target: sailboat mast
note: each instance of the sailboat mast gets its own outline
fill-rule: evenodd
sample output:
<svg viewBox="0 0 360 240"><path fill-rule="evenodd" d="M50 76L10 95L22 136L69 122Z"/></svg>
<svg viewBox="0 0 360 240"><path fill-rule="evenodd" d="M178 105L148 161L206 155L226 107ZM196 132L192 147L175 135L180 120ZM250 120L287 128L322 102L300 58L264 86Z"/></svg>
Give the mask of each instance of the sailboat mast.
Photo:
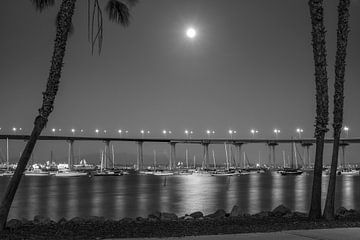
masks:
<svg viewBox="0 0 360 240"><path fill-rule="evenodd" d="M214 150L212 150L213 161L214 165L214 169L216 169L216 162Z"/></svg>
<svg viewBox="0 0 360 240"><path fill-rule="evenodd" d="M283 166L285 169L286 165L286 161L285 152L283 149L282 153L283 157Z"/></svg>
<svg viewBox="0 0 360 240"><path fill-rule="evenodd" d="M154 173L156 170L156 165L157 163L156 162L157 158L156 160L157 157L155 148L153 151L153 155L154 159L153 158L154 164Z"/></svg>
<svg viewBox="0 0 360 240"><path fill-rule="evenodd" d="M228 159L227 146L225 142L224 144L225 149L226 161L226 169L229 169Z"/></svg>
<svg viewBox="0 0 360 240"><path fill-rule="evenodd" d="M196 169L196 156L194 154L193 159L194 165L194 169Z"/></svg>
<svg viewBox="0 0 360 240"><path fill-rule="evenodd" d="M291 143L291 168L294 168L294 143Z"/></svg>
<svg viewBox="0 0 360 240"><path fill-rule="evenodd" d="M298 165L297 156L296 146L294 142L293 145L294 143L294 151L295 165L296 169L298 169Z"/></svg>
<svg viewBox="0 0 360 240"><path fill-rule="evenodd" d="M115 157L114 148L113 144L111 145L112 149L112 159L113 169L115 169Z"/></svg>
<svg viewBox="0 0 360 240"><path fill-rule="evenodd" d="M9 140L7 137L6 142L6 150L7 148L6 153L6 157L7 167L7 171L9 171Z"/></svg>
<svg viewBox="0 0 360 240"><path fill-rule="evenodd" d="M243 167L245 170L246 166L245 167L246 163L245 165L246 158L246 154L244 150L243 155Z"/></svg>
<svg viewBox="0 0 360 240"><path fill-rule="evenodd" d="M103 164L104 164L103 160L105 159L103 159L104 155L103 157L104 153L101 149L101 161L100 170L102 173L103 169Z"/></svg>
<svg viewBox="0 0 360 240"><path fill-rule="evenodd" d="M258 155L258 162L260 168L261 165L261 153L259 150Z"/></svg>
<svg viewBox="0 0 360 240"><path fill-rule="evenodd" d="M189 168L188 155L188 150L187 147L185 153L186 167Z"/></svg>

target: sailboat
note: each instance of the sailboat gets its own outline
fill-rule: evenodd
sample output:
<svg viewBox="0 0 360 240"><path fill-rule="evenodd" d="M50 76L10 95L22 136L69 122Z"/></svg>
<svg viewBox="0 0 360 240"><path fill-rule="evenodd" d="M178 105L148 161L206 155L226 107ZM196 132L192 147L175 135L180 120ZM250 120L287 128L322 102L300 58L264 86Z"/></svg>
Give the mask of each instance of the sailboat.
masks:
<svg viewBox="0 0 360 240"><path fill-rule="evenodd" d="M73 162L74 156L72 147L71 143L69 143L69 147L68 164L68 168L60 169L53 175L56 177L76 177L87 176L88 174L89 173L83 172L74 171L73 166Z"/></svg>
<svg viewBox="0 0 360 240"><path fill-rule="evenodd" d="M13 176L14 172L12 171L10 171L9 156L9 140L7 137L6 142L6 149L7 147L6 151L7 149L6 154L6 171L1 173L0 172L0 176Z"/></svg>
<svg viewBox="0 0 360 240"><path fill-rule="evenodd" d="M101 151L101 158L100 171L95 172L94 175L95 176L120 176L123 174L117 172L105 169L104 162L105 162L104 159L104 153L105 152Z"/></svg>
<svg viewBox="0 0 360 240"><path fill-rule="evenodd" d="M286 168L284 164L284 168L278 172L282 175L299 175L303 173L298 167L297 155L295 143L293 142L291 146L292 155L291 156L291 166ZM294 164L294 159L295 161L295 167ZM284 157L284 153L283 151L283 155ZM285 159L284 162L285 164Z"/></svg>

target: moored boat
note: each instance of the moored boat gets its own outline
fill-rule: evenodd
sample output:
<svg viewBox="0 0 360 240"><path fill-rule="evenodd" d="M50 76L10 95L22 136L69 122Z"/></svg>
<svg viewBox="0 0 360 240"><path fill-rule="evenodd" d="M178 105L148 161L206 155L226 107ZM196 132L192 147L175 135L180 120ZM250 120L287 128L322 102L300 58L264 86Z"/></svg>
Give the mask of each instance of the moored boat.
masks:
<svg viewBox="0 0 360 240"><path fill-rule="evenodd" d="M86 176L89 174L85 172L68 171L58 171L58 172L54 174L54 176L59 177L77 177Z"/></svg>
<svg viewBox="0 0 360 240"><path fill-rule="evenodd" d="M292 168L285 168L283 169L278 171L278 173L280 173L282 175L300 175L304 172L298 169Z"/></svg>

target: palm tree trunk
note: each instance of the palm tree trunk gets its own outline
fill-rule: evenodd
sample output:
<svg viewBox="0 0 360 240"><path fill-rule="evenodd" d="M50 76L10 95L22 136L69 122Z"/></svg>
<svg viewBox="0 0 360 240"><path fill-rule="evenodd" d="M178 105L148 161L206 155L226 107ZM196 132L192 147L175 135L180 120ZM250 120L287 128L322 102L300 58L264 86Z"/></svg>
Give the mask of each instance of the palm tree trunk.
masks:
<svg viewBox="0 0 360 240"><path fill-rule="evenodd" d="M315 128L316 148L312 194L309 214L309 218L314 219L321 217L321 193L322 177L323 157L324 141L325 133L329 130L327 129L328 121L328 91L327 80L328 82L327 74L326 49L325 34L326 32L323 19L323 0L309 0L309 4L312 28L312 41L315 70L316 96L316 115Z"/></svg>
<svg viewBox="0 0 360 240"><path fill-rule="evenodd" d="M56 37L55 39L54 48L49 75L45 92L43 92L43 101L42 106L39 110L39 114L35 120L33 129L29 140L26 145L24 150L21 155L19 162L14 174L9 183L3 197L0 207L0 231L5 228L9 211L19 184L24 171L29 160L37 140L48 120L48 117L53 109L55 97L57 92L63 64L63 60L65 53L67 40L75 7L76 0L63 0L60 7L59 14L59 19L57 22Z"/></svg>
<svg viewBox="0 0 360 240"><path fill-rule="evenodd" d="M333 111L334 121L333 125L334 133L334 139L332 160L330 176L327 195L325 205L323 216L329 220L334 219L334 207L335 197L336 177L336 173L338 162L338 157L340 138L341 131L343 119L344 91L345 72L346 60L346 51L348 38L349 28L348 22L349 20L349 12L350 0L340 0L338 7L338 18L337 41L337 47L335 67L335 82L334 86L335 90L334 97L334 113Z"/></svg>

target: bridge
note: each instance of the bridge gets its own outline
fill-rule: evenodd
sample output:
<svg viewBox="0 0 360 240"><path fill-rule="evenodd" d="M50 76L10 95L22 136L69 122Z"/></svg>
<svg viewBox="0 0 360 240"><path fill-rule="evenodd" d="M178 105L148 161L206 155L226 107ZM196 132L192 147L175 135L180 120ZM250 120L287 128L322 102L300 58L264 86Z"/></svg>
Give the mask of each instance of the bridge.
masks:
<svg viewBox="0 0 360 240"><path fill-rule="evenodd" d="M37 140L44 141L65 141L69 143L69 154L68 158L69 166L74 164L73 142L78 141L99 141L105 143L105 166L109 168L110 160L110 150L109 146L110 142L133 142L137 144L137 170L141 170L143 167L143 143L166 143L170 145L169 169L171 170L175 167L176 159L176 144L199 144L203 146L203 160L205 168L209 166L209 144L227 144L231 146L235 146L236 151L235 158L235 163L238 163L241 155L241 146L244 144L258 144L262 143L267 145L269 148L269 163L275 164L275 147L280 144L288 144L297 143L302 145L306 151L306 155L304 154L304 158L306 157L309 165L310 163L310 155L309 148L316 142L316 138L267 139L253 138L249 139L207 138L199 138L195 139L185 138L149 138L145 137L141 138L134 138L128 137L124 138L108 137L62 136L41 135ZM360 138L340 138L340 146L342 147L343 161L345 161L345 147L351 143L360 143ZM27 140L31 137L27 135L3 134L5 135L0 135L0 140ZM333 139L328 138L325 139L325 143L329 144L333 143Z"/></svg>

